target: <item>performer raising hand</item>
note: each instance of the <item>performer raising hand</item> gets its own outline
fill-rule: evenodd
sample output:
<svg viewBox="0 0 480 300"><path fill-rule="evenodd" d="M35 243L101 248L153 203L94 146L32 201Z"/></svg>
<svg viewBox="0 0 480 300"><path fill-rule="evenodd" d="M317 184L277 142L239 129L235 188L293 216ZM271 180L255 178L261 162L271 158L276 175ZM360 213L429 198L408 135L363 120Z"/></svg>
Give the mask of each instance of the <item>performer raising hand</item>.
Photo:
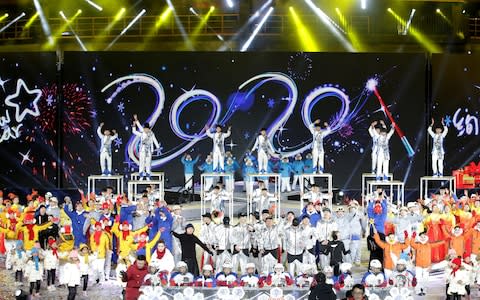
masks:
<svg viewBox="0 0 480 300"><path fill-rule="evenodd" d="M154 150L159 148L160 146L154 134L151 129L151 125L147 122L142 126L140 123L136 114L133 114L134 122L132 126L132 131L134 135L140 137L140 148L139 167L140 181L145 177L150 181L151 171L151 166L152 154ZM141 130L137 132L137 126Z"/></svg>
<svg viewBox="0 0 480 300"><path fill-rule="evenodd" d="M228 138L231 134L231 126L229 126L227 132L225 133L222 132L222 125L216 125L215 133L211 132L209 127L207 125L205 128L207 136L213 140L213 151L212 149L213 157L213 168L215 172L224 172L225 150L224 143L226 138Z"/></svg>

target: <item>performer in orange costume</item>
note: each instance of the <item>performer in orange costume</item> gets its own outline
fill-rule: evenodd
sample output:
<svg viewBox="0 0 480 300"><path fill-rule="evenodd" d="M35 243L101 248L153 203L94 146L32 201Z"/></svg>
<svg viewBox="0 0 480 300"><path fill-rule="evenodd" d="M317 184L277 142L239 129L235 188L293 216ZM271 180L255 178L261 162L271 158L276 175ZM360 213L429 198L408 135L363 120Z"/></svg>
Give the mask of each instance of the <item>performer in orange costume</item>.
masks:
<svg viewBox="0 0 480 300"><path fill-rule="evenodd" d="M442 219L442 215L438 206L434 205L432 208L433 212L428 216L425 219L424 223L427 230L427 234L429 241L433 242L444 241L445 237L444 233L442 230L440 220ZM447 252L447 247L444 243L439 245L432 245L431 250L431 259L432 263L436 263L444 260Z"/></svg>

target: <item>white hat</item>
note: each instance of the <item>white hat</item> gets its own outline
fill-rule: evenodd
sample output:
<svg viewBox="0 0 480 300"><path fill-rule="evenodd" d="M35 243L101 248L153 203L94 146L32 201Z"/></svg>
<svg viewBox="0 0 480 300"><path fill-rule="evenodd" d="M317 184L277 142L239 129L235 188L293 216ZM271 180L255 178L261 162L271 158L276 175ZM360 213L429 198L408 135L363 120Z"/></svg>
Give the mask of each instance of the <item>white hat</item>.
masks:
<svg viewBox="0 0 480 300"><path fill-rule="evenodd" d="M187 264L183 261L179 261L176 266L177 269L179 269L183 267L188 268Z"/></svg>
<svg viewBox="0 0 480 300"><path fill-rule="evenodd" d="M232 269L233 267L232 263L228 262L224 262L223 266L221 267L225 268L229 268Z"/></svg>
<svg viewBox="0 0 480 300"><path fill-rule="evenodd" d="M284 266L282 264L278 263L276 263L274 268L275 270L278 269L284 270Z"/></svg>
<svg viewBox="0 0 480 300"><path fill-rule="evenodd" d="M50 198L54 195L50 192L47 192L45 195L45 198Z"/></svg>
<svg viewBox="0 0 480 300"><path fill-rule="evenodd" d="M359 204L357 200L353 200L349 202L349 206L359 206Z"/></svg>
<svg viewBox="0 0 480 300"><path fill-rule="evenodd" d="M330 266L325 266L323 270L324 273L329 273L333 272L333 268Z"/></svg>
<svg viewBox="0 0 480 300"><path fill-rule="evenodd" d="M352 266L352 264L348 263L342 263L340 266L340 271L343 273L348 272L346 271L351 270Z"/></svg>
<svg viewBox="0 0 480 300"><path fill-rule="evenodd" d="M213 267L209 264L205 264L202 269L204 270L202 271L213 271Z"/></svg>
<svg viewBox="0 0 480 300"><path fill-rule="evenodd" d="M407 263L405 259L400 259L397 261L397 265L406 265Z"/></svg>
<svg viewBox="0 0 480 300"><path fill-rule="evenodd" d="M313 269L314 267L313 265L309 264L303 264L302 268L301 268L303 273L307 273Z"/></svg>
<svg viewBox="0 0 480 300"><path fill-rule="evenodd" d="M407 204L407 208L410 208L418 206L417 205L417 203L415 202L408 202Z"/></svg>
<svg viewBox="0 0 480 300"><path fill-rule="evenodd" d="M370 267L375 268L382 268L382 265L380 261L376 259L372 260L370 263Z"/></svg>
<svg viewBox="0 0 480 300"><path fill-rule="evenodd" d="M405 210L403 211L408 211L408 208L404 206L403 206L401 207L400 207L399 211Z"/></svg>
<svg viewBox="0 0 480 300"><path fill-rule="evenodd" d="M49 201L52 202L58 202L58 199L55 197L50 197Z"/></svg>
<svg viewBox="0 0 480 300"><path fill-rule="evenodd" d="M181 210L181 206L179 205L175 205L172 207L172 211L179 210Z"/></svg>
<svg viewBox="0 0 480 300"><path fill-rule="evenodd" d="M251 268L255 269L255 264L253 263L247 263L245 269L247 269Z"/></svg>

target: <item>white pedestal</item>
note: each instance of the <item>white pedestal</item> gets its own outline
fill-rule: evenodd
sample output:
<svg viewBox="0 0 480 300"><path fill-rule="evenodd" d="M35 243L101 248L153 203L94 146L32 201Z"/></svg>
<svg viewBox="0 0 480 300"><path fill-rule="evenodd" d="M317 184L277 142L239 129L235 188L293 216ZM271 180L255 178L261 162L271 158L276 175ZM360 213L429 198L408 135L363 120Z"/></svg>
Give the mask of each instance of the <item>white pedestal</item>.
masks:
<svg viewBox="0 0 480 300"><path fill-rule="evenodd" d="M228 215L232 220L233 216L233 202L234 180L234 175L231 173L202 173L201 176L201 194L200 192L201 200L201 210L200 208L201 215L205 214L207 211L206 199L205 198L207 192L210 192L205 189L205 180L221 177L223 178L223 182L228 184L224 186L227 192L229 197L228 202ZM212 187L214 187L216 183L214 181ZM223 212L225 216L227 213Z"/></svg>
<svg viewBox="0 0 480 300"><path fill-rule="evenodd" d="M160 181L164 182L164 173L162 172L151 172L150 177L152 182L153 181ZM133 181L139 181L140 179L140 174L137 172L130 174L130 180Z"/></svg>
<svg viewBox="0 0 480 300"><path fill-rule="evenodd" d="M164 200L164 181L162 180L130 180L127 184L128 187L127 192L128 190L127 195L130 200L135 201L139 198L139 188L140 187L152 186L153 189L158 191L159 193L159 200Z"/></svg>
<svg viewBox="0 0 480 300"><path fill-rule="evenodd" d="M456 177L454 176L447 176L437 177L429 176L425 176L420 178L420 198L425 200L428 196L429 183L432 182L440 182L441 184L448 181L448 187L451 194L456 194Z"/></svg>
<svg viewBox="0 0 480 300"><path fill-rule="evenodd" d="M280 211L281 203L280 180L281 176L277 173L260 173L258 174L251 174L247 177L249 181L250 180L255 181L255 179L260 180L259 178L267 178L267 182L268 181L273 178L274 186L273 193L277 200L275 204L276 204L276 210L275 208L274 218L277 219L280 217L281 209ZM253 211L253 188L252 193L248 193L248 188L247 191L247 212L249 216ZM269 191L270 194L270 188Z"/></svg>
<svg viewBox="0 0 480 300"><path fill-rule="evenodd" d="M394 187L396 187L396 197L397 201L396 204L400 203L404 206L404 183L400 181L367 181L367 185L369 193L369 194L373 194L374 187L388 187L390 191L389 199L393 204Z"/></svg>
<svg viewBox="0 0 480 300"><path fill-rule="evenodd" d="M368 173L362 173L362 195L361 193L362 199L362 208L364 205L366 195L367 197L368 192L367 181L371 181L376 179L376 174ZM393 180L393 175L392 173L388 173L387 176L388 180L391 181Z"/></svg>
<svg viewBox="0 0 480 300"><path fill-rule="evenodd" d="M88 184L87 189L89 194L93 193L96 194L95 187L96 189L96 181L102 181L106 183L105 187L106 186L110 185L110 186L117 187L113 194L123 194L124 190L123 191L124 180L123 175L113 175L109 176L101 175L91 175L89 176L88 177ZM113 181L115 181L115 185L111 185L112 180Z"/></svg>
<svg viewBox="0 0 480 300"><path fill-rule="evenodd" d="M332 209L333 185L332 174L328 173L325 173L321 174L304 174L300 176L300 211L302 211L304 207L304 202L303 198L305 191L306 187L310 182L310 180L317 181L314 179L319 178L327 181L327 192L330 196L328 205L330 209ZM320 188L320 190L322 190L322 186L318 185Z"/></svg>

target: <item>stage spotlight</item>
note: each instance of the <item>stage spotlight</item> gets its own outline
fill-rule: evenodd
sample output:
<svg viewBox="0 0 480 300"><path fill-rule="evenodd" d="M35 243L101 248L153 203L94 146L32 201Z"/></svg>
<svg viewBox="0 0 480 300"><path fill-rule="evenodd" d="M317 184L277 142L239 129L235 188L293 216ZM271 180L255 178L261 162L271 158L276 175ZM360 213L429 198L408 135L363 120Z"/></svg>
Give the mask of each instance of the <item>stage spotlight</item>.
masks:
<svg viewBox="0 0 480 300"><path fill-rule="evenodd" d="M213 12L214 12L215 8L214 6L211 6L208 12L202 17L200 22L195 28L192 32L190 41L193 42L196 38L202 29L206 25L208 20ZM195 12L194 14L199 17L201 17Z"/></svg>
<svg viewBox="0 0 480 300"><path fill-rule="evenodd" d="M7 29L9 27L16 22L22 18L26 15L23 11L21 14L14 19L8 23L3 27L0 29L0 33Z"/></svg>
<svg viewBox="0 0 480 300"><path fill-rule="evenodd" d="M431 53L436 53L441 52L441 48L433 42L429 40L426 36L421 33L412 26L410 24L408 31L417 41L420 44ZM405 28L407 27L407 22L397 14L391 9L388 9L389 13Z"/></svg>
<svg viewBox="0 0 480 300"><path fill-rule="evenodd" d="M354 26L348 26L347 18L344 16L340 9L341 8L336 8L336 11L340 21L340 23L344 29L349 39L351 44L357 52L358 51L363 51L365 50L364 46L360 41L360 40L353 27Z"/></svg>
<svg viewBox="0 0 480 300"><path fill-rule="evenodd" d="M122 36L146 13L146 11L147 10L143 9L137 15L135 18L130 21L130 22L121 32L105 49L106 50L110 49L117 40Z"/></svg>
<svg viewBox="0 0 480 300"><path fill-rule="evenodd" d="M60 11L60 14L61 16L64 20L72 35L74 35L75 39L76 39L83 51L88 51L84 44L83 43L80 38L76 33L71 25L71 24L73 20L68 20L68 19L63 12L64 11ZM79 13L77 10L77 15L72 18L73 19L81 13L81 10L79 10ZM65 35L63 31L61 36Z"/></svg>
<svg viewBox="0 0 480 300"><path fill-rule="evenodd" d="M349 41L347 41L343 34L341 34L346 32L337 24L326 14L310 0L305 0L306 3L314 12L329 30L341 43L346 49L347 51L354 52L356 51Z"/></svg>
<svg viewBox="0 0 480 300"><path fill-rule="evenodd" d="M43 12L43 10L40 4L39 0L33 0L36 10L39 15L41 21L42 29L50 44L53 45L54 43L53 36L52 38L50 27L46 18Z"/></svg>
<svg viewBox="0 0 480 300"><path fill-rule="evenodd" d="M197 16L198 16L198 13L193 9L195 8L191 7L189 9L191 13Z"/></svg>
<svg viewBox="0 0 480 300"><path fill-rule="evenodd" d="M437 8L436 11L436 13L440 14L441 12L440 8Z"/></svg>
<svg viewBox="0 0 480 300"><path fill-rule="evenodd" d="M90 0L85 0L86 2L96 9L100 11L104 10L103 9L103 8L94 2Z"/></svg>
<svg viewBox="0 0 480 300"><path fill-rule="evenodd" d="M35 21L38 18L39 14L37 11L27 22L24 27L24 29L26 29L30 27Z"/></svg>
<svg viewBox="0 0 480 300"><path fill-rule="evenodd" d="M416 11L415 9L412 9L408 20L405 27L404 31L404 35L406 35L409 30L414 16Z"/></svg>
<svg viewBox="0 0 480 300"><path fill-rule="evenodd" d="M302 45L302 50L310 52L320 51L320 50L313 36L301 20L301 19L296 13L294 8L290 6L289 8L291 16L295 25L297 32L299 38Z"/></svg>
<svg viewBox="0 0 480 300"><path fill-rule="evenodd" d="M274 9L273 7L270 7L267 12L262 19L257 25L255 29L249 38L244 44L241 49L241 52L245 52L250 46L257 35L272 13Z"/></svg>
<svg viewBox="0 0 480 300"><path fill-rule="evenodd" d="M361 9L365 10L367 7L367 0L361 0Z"/></svg>
<svg viewBox="0 0 480 300"><path fill-rule="evenodd" d="M174 6L171 1L172 0L166 0L166 1L168 5L172 10L174 17L176 25L181 34L183 39L189 50L194 50L193 46L190 41L188 36L177 14Z"/></svg>
<svg viewBox="0 0 480 300"><path fill-rule="evenodd" d="M172 12L172 9L169 7L167 7L165 11L160 15L155 24L155 28L157 29L163 25L168 18Z"/></svg>
<svg viewBox="0 0 480 300"><path fill-rule="evenodd" d="M233 0L226 0L227 5L229 8L233 8L234 6Z"/></svg>
<svg viewBox="0 0 480 300"><path fill-rule="evenodd" d="M0 16L0 21L2 21L6 19L9 15L8 13L3 14L5 15Z"/></svg>

